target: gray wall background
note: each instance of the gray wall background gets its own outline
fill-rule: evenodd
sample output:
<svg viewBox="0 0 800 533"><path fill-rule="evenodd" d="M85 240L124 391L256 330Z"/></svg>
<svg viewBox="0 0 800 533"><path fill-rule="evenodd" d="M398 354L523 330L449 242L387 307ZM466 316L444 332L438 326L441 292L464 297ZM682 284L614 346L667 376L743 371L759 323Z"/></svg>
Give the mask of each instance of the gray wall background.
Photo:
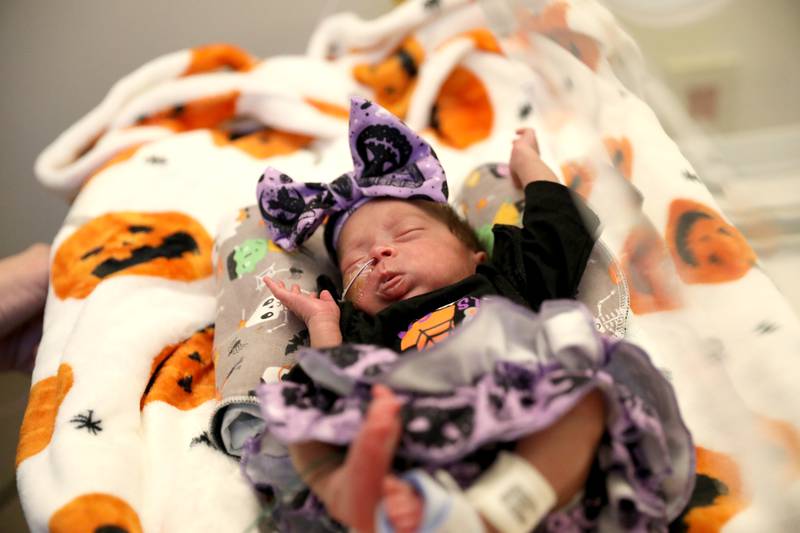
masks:
<svg viewBox="0 0 800 533"><path fill-rule="evenodd" d="M74 122L98 103L115 81L150 60L162 54L211 42L229 42L243 47L258 57L303 52L310 34L321 18L335 11L352 11L370 19L389 10L394 4L389 0L91 0L0 0L0 76L2 87L0 102L0 229L0 258L10 255L37 241L51 242L69 207L40 186L33 176L33 164L38 153Z"/></svg>

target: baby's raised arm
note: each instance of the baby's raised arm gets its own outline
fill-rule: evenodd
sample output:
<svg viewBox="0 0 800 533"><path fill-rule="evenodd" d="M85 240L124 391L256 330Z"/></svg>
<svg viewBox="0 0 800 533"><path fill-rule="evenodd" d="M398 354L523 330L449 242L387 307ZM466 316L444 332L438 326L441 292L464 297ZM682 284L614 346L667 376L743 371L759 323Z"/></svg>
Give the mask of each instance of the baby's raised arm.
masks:
<svg viewBox="0 0 800 533"><path fill-rule="evenodd" d="M509 162L509 167L514 185L519 189L524 189L527 184L537 181L548 181L558 183L558 178L546 164L540 158L538 142L534 130L528 128L517 130L517 137L512 144L512 150Z"/></svg>

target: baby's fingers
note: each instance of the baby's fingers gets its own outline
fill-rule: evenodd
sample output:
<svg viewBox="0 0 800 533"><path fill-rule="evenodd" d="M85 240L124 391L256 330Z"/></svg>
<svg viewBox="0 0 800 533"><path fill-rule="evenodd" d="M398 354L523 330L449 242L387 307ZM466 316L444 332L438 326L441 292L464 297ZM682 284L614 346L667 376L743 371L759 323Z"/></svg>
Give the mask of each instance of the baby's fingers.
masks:
<svg viewBox="0 0 800 533"><path fill-rule="evenodd" d="M322 300L327 301L334 301L334 299L331 293L327 290L323 290L318 297Z"/></svg>
<svg viewBox="0 0 800 533"><path fill-rule="evenodd" d="M301 294L301 290L298 284L293 284L291 291L294 294Z"/></svg>

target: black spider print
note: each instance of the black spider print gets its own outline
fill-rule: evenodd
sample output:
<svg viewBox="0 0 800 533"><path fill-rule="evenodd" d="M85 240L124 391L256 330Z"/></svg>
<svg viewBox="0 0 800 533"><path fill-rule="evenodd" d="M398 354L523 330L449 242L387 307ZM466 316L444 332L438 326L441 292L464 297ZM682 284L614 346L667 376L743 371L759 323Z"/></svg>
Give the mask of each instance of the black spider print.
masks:
<svg viewBox="0 0 800 533"><path fill-rule="evenodd" d="M692 172L688 170L684 170L682 174L685 179L695 182L700 183L700 180L698 176Z"/></svg>
<svg viewBox="0 0 800 533"><path fill-rule="evenodd" d="M89 409L87 415L79 414L72 418L69 422L77 424L74 429L87 429L87 431L93 435L96 435L103 430L100 425L102 421L99 419L93 419L93 410Z"/></svg>
<svg viewBox="0 0 800 533"><path fill-rule="evenodd" d="M248 345L240 340L241 339L236 339L232 346L228 351L227 356L232 356L237 354Z"/></svg>
<svg viewBox="0 0 800 533"><path fill-rule="evenodd" d="M424 8L428 10L432 10L441 7L441 0L427 0L424 4Z"/></svg>
<svg viewBox="0 0 800 533"><path fill-rule="evenodd" d="M387 125L378 124L365 127L359 134L356 140L356 151L364 166L363 175L356 179L361 186L368 186L373 185L375 180L370 178L380 177L399 170L406 166L412 154L412 146L404 134L397 128ZM421 186L420 182L414 186Z"/></svg>
<svg viewBox="0 0 800 533"><path fill-rule="evenodd" d="M520 108L519 113L519 118L524 120L525 119L529 116L533 109L531 104L530 103L526 103Z"/></svg>
<svg viewBox="0 0 800 533"><path fill-rule="evenodd" d="M190 449L200 444L203 444L211 448L216 450L217 448L211 440L207 431L203 431L199 436L192 439L189 445Z"/></svg>
<svg viewBox="0 0 800 533"><path fill-rule="evenodd" d="M159 156L154 155L149 157L145 160L146 163L156 165L165 165L167 162L166 158Z"/></svg>
<svg viewBox="0 0 800 533"><path fill-rule="evenodd" d="M765 320L761 322L756 326L755 330L759 335L763 335L772 333L780 328L780 326L774 323Z"/></svg>

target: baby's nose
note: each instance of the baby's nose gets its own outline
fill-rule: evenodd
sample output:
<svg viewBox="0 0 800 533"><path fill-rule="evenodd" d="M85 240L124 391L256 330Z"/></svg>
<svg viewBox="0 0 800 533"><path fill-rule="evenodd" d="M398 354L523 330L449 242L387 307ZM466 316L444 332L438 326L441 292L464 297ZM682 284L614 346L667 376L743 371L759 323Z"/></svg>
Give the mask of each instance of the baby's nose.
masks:
<svg viewBox="0 0 800 533"><path fill-rule="evenodd" d="M392 257L397 253L394 247L387 245L376 245L373 249L372 256L378 260Z"/></svg>

